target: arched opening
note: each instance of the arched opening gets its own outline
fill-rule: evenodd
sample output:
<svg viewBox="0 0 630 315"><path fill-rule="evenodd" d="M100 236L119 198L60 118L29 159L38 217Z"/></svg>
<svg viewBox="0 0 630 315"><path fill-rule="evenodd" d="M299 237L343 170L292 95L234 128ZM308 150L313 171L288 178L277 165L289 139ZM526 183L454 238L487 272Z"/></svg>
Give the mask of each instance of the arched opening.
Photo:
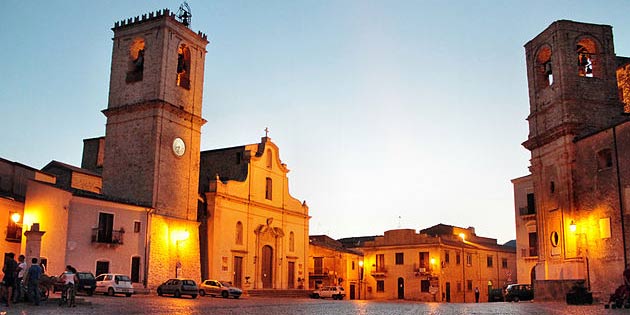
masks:
<svg viewBox="0 0 630 315"><path fill-rule="evenodd" d="M178 50L177 69L177 82L176 80L177 85L186 89L190 89L190 74L191 56L189 48L185 44L181 44Z"/></svg>
<svg viewBox="0 0 630 315"><path fill-rule="evenodd" d="M295 241L294 232L291 231L289 235L289 250L290 252L294 252L295 250Z"/></svg>
<svg viewBox="0 0 630 315"><path fill-rule="evenodd" d="M578 71L578 75L584 77L595 77L599 76L599 70L597 56L597 46L594 40L587 38L583 38L578 41L576 48L577 58Z"/></svg>
<svg viewBox="0 0 630 315"><path fill-rule="evenodd" d="M242 245L243 243L243 225L239 220L236 224L235 235L235 243L238 245Z"/></svg>
<svg viewBox="0 0 630 315"><path fill-rule="evenodd" d="M401 277L399 277L397 282L398 292L398 299L404 299L404 279Z"/></svg>
<svg viewBox="0 0 630 315"><path fill-rule="evenodd" d="M267 150L266 164L267 168L272 168L273 155L271 150Z"/></svg>
<svg viewBox="0 0 630 315"><path fill-rule="evenodd" d="M536 76L536 85L538 89L544 88L553 84L553 75L551 58L552 54L552 49L546 45L541 47L536 56L535 70Z"/></svg>
<svg viewBox="0 0 630 315"><path fill-rule="evenodd" d="M261 271L263 288L273 288L273 250L271 246L265 245L262 249L262 254Z"/></svg>
<svg viewBox="0 0 630 315"><path fill-rule="evenodd" d="M131 83L135 82L142 81L143 77L144 64L145 60L145 41L140 38L136 38L131 44L129 49L129 53L128 70L126 76L126 82Z"/></svg>

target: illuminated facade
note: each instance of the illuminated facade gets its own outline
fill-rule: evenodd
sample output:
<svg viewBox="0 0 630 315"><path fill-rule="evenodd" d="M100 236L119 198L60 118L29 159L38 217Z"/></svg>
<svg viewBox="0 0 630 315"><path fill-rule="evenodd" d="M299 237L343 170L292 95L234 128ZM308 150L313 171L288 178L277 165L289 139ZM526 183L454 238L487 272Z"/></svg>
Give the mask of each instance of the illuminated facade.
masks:
<svg viewBox="0 0 630 315"><path fill-rule="evenodd" d="M630 104L628 90L630 83L630 58L615 56L612 27L563 20L555 22L525 45L530 99L529 136L523 144L531 153L530 175L534 214L527 212L517 215L517 241L521 250L531 241L521 239L530 236L533 230L537 233L537 249L527 249L529 256L519 258L519 263L527 264L522 269L529 269L531 259L535 259L535 268L528 273L535 276L534 286L537 300L562 299L573 284L580 281L592 290L595 298L606 299L622 282L621 274L628 263L628 228L630 208L630 166L623 157L630 155L630 125L626 113ZM528 207L517 187L524 182L518 179L514 182L516 207Z"/></svg>
<svg viewBox="0 0 630 315"><path fill-rule="evenodd" d="M236 147L201 152L200 190L203 197L203 205L200 210L202 275L203 279L214 279L228 281L247 290L258 289L296 289L304 286L308 281L307 267L309 222L308 207L305 202L301 202L290 195L287 175L289 171L286 165L281 162L278 148L266 135L259 143Z"/></svg>
<svg viewBox="0 0 630 315"><path fill-rule="evenodd" d="M441 224L422 230L418 233L410 229L401 229L386 231L383 236L376 236L373 241L367 241L355 249L363 252L364 257L363 296L368 299L402 299L429 302L475 302L474 289L478 288L480 292L480 302L488 301L488 291L493 288L501 288L516 281L516 257L514 247L497 244L496 239L477 236L473 228L466 229Z"/></svg>
<svg viewBox="0 0 630 315"><path fill-rule="evenodd" d="M535 275L535 267L538 261L538 238L536 214L535 197L533 189L533 184L531 175L530 175L511 180L514 187L515 211L516 241L517 255L517 275L519 284L532 284L536 278Z"/></svg>
<svg viewBox="0 0 630 315"><path fill-rule="evenodd" d="M309 277L308 288L315 289L324 286L329 286L336 285L343 286L346 293L346 299L365 299L361 278L363 266L363 254L359 251L345 248L342 243L324 235L312 235L310 238L308 264L308 273Z"/></svg>

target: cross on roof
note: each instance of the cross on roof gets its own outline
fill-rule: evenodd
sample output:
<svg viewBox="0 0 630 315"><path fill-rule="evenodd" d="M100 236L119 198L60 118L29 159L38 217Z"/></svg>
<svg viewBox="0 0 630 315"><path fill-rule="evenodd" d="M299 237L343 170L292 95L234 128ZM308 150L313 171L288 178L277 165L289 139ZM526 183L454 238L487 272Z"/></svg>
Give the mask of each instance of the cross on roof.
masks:
<svg viewBox="0 0 630 315"><path fill-rule="evenodd" d="M265 133L265 137L268 137L269 129L267 127L264 129Z"/></svg>

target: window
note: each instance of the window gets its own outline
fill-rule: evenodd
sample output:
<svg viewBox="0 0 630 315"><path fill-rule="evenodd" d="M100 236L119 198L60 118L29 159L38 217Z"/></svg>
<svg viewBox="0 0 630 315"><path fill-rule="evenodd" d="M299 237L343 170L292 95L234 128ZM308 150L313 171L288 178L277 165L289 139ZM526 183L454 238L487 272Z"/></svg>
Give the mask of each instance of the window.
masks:
<svg viewBox="0 0 630 315"><path fill-rule="evenodd" d="M473 287L473 281L471 280L467 280L467 291L472 291Z"/></svg>
<svg viewBox="0 0 630 315"><path fill-rule="evenodd" d="M323 257L314 257L314 274L319 275L323 274Z"/></svg>
<svg viewBox="0 0 630 315"><path fill-rule="evenodd" d="M450 253L447 249L447 251L445 251L445 253L444 261L447 265L450 261Z"/></svg>
<svg viewBox="0 0 630 315"><path fill-rule="evenodd" d="M425 269L425 271L429 269L429 252L419 252L419 267Z"/></svg>
<svg viewBox="0 0 630 315"><path fill-rule="evenodd" d="M131 267L131 281L134 283L139 283L140 281L140 257L138 256L134 256L133 258L132 256Z"/></svg>
<svg viewBox="0 0 630 315"><path fill-rule="evenodd" d="M492 266L493 268L493 256L488 255L487 258L487 267L491 268Z"/></svg>
<svg viewBox="0 0 630 315"><path fill-rule="evenodd" d="M430 281L428 280L421 280L420 285L420 292L429 292L430 285Z"/></svg>
<svg viewBox="0 0 630 315"><path fill-rule="evenodd" d="M141 222L139 221L134 221L134 233L140 233L141 229Z"/></svg>
<svg viewBox="0 0 630 315"><path fill-rule="evenodd" d="M181 44L178 50L177 69L177 76L176 85L186 89L190 89L190 71L191 57L189 48L185 44Z"/></svg>
<svg viewBox="0 0 630 315"><path fill-rule="evenodd" d="M507 269L508 267L508 259L506 258L502 258L502 267L503 269Z"/></svg>
<svg viewBox="0 0 630 315"><path fill-rule="evenodd" d="M96 270L95 274L98 275L109 273L109 261L97 261L96 264Z"/></svg>
<svg viewBox="0 0 630 315"><path fill-rule="evenodd" d="M143 77L144 64L145 58L145 43L143 39L137 39L132 42L129 51L129 56L128 69L126 75L126 83L131 83L135 82L142 81Z"/></svg>
<svg viewBox="0 0 630 315"><path fill-rule="evenodd" d="M273 155L271 150L267 150L266 164L267 168L270 168L271 170L273 163Z"/></svg>
<svg viewBox="0 0 630 315"><path fill-rule="evenodd" d="M472 254L467 254L466 257L466 262L467 266L471 266L472 264Z"/></svg>
<svg viewBox="0 0 630 315"><path fill-rule="evenodd" d="M529 233L529 255L530 257L534 256L538 256L537 253L537 233L535 232L531 233Z"/></svg>
<svg viewBox="0 0 630 315"><path fill-rule="evenodd" d="M404 263L404 253L396 253L395 256L395 261L396 265L403 265Z"/></svg>
<svg viewBox="0 0 630 315"><path fill-rule="evenodd" d="M594 77L597 73L597 60L596 56L597 48L595 43L592 39L588 38L582 38L578 43L576 47L577 61L577 70L579 76L584 77Z"/></svg>
<svg viewBox="0 0 630 315"><path fill-rule="evenodd" d="M602 170L605 169L610 168L613 166L612 153L610 149L605 149L603 150L602 150L597 153L598 163L598 170Z"/></svg>
<svg viewBox="0 0 630 315"><path fill-rule="evenodd" d="M384 254L377 254L376 257L376 272L384 272L385 270L384 258Z"/></svg>
<svg viewBox="0 0 630 315"><path fill-rule="evenodd" d="M384 280L377 280L376 283L376 292L382 292L386 291L384 289Z"/></svg>
<svg viewBox="0 0 630 315"><path fill-rule="evenodd" d="M236 152L235 156L235 160L236 164L240 164L242 159L242 152Z"/></svg>
<svg viewBox="0 0 630 315"><path fill-rule="evenodd" d="M235 243L238 245L243 245L243 225L239 220L236 224L235 239Z"/></svg>
<svg viewBox="0 0 630 315"><path fill-rule="evenodd" d="M355 270L355 263L353 260L351 263L351 269L354 270Z"/></svg>
<svg viewBox="0 0 630 315"><path fill-rule="evenodd" d="M461 264L461 257L459 251L456 255L456 264L459 265Z"/></svg>
<svg viewBox="0 0 630 315"><path fill-rule="evenodd" d="M535 201L534 194L532 193L528 193L527 196L527 214L535 214L536 212Z"/></svg>
<svg viewBox="0 0 630 315"><path fill-rule="evenodd" d="M550 193L552 193L552 195L555 191L555 183L556 182L552 181L550 183Z"/></svg>
<svg viewBox="0 0 630 315"><path fill-rule="evenodd" d="M266 181L265 198L268 200L272 200L272 179L268 177L267 176Z"/></svg>
<svg viewBox="0 0 630 315"><path fill-rule="evenodd" d="M553 84L553 77L552 64L551 60L552 54L551 48L548 46L543 46L538 52L536 58L536 69L535 73L536 77L536 87L540 89L544 88Z"/></svg>
<svg viewBox="0 0 630 315"><path fill-rule="evenodd" d="M113 225L114 215L110 213L99 213L99 217L96 238L96 242L103 243L112 243L113 237Z"/></svg>
<svg viewBox="0 0 630 315"><path fill-rule="evenodd" d="M292 230L289 235L289 251L293 252L294 250L295 252L295 238L294 233Z"/></svg>

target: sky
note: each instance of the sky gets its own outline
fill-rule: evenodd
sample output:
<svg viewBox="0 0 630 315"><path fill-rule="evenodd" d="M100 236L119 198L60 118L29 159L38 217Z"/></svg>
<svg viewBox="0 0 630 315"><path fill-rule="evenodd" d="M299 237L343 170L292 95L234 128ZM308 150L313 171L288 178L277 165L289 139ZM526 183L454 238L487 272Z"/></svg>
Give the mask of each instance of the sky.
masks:
<svg viewBox="0 0 630 315"><path fill-rule="evenodd" d="M464 227L475 227L477 235L496 238L500 244L515 238L513 187L510 180L528 174L529 152L520 145L528 136L527 118L529 107L524 45L557 19L612 25L617 55L630 56L630 1L442 1L300 0L290 1L188 0L192 13L192 29L208 34L203 103L202 151L259 142L267 126L271 140L279 146L281 160L288 165L290 194L310 205L310 235L326 234L334 238L383 234L387 230L402 228L419 230L440 223ZM160 0L124 1L28 1L2 0L0 10L5 13L0 22L0 157L40 169L53 159L80 167L83 139L104 136L106 118L101 112L107 105L114 22L165 8L176 12L181 2Z"/></svg>

